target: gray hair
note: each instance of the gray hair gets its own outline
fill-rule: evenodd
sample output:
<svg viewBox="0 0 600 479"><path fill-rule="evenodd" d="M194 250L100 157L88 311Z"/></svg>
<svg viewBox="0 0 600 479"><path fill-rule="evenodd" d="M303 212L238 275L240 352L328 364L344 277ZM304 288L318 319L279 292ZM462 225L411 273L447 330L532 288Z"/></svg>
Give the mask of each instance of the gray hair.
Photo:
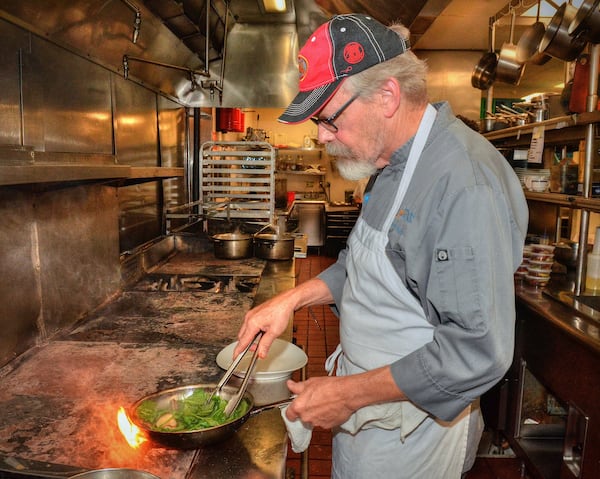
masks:
<svg viewBox="0 0 600 479"><path fill-rule="evenodd" d="M425 104L428 100L426 79L427 71L427 66L425 61L418 58L410 49L409 50L393 58L373 66L364 71L351 76L345 81L346 87L353 93L360 93L363 97L368 97L375 93L388 78L393 77L399 82L403 93L410 103L416 106ZM399 22L388 27L403 38L409 38L409 30Z"/></svg>

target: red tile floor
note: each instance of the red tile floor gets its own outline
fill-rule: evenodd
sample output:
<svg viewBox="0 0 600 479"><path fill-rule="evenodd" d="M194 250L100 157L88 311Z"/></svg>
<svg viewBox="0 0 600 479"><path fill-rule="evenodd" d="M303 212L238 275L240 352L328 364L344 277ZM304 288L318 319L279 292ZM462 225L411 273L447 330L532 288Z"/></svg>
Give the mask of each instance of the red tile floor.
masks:
<svg viewBox="0 0 600 479"><path fill-rule="evenodd" d="M328 306L314 306L301 309L294 314L294 339L297 345L304 349L309 358L305 373L306 377L325 375L324 366L326 357L333 352L339 342L338 321ZM320 479L330 477L331 463L331 431L317 428L313 433L311 444L304 455L294 453L289 447L287 463L287 479ZM529 476L522 472L521 461L511 455L490 457L478 457L472 470L466 475L466 479L525 479ZM297 284L312 278L335 261L335 258L317 255L309 249L307 258L296 258L296 280ZM300 379L300 371L294 379Z"/></svg>

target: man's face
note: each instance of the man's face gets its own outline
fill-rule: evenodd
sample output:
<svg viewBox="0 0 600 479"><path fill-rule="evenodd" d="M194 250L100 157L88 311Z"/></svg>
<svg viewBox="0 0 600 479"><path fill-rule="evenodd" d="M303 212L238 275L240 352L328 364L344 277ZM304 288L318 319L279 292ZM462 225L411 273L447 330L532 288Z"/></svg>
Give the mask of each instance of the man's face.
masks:
<svg viewBox="0 0 600 479"><path fill-rule="evenodd" d="M336 121L338 132L331 132L319 126L319 141L324 144L328 154L337 157L337 167L344 178L351 180L356 180L368 177L375 173L378 169L376 165L381 149L381 130L374 119L378 116L372 112L372 104L359 96ZM325 117L334 113L351 95L340 90L324 108L320 116Z"/></svg>

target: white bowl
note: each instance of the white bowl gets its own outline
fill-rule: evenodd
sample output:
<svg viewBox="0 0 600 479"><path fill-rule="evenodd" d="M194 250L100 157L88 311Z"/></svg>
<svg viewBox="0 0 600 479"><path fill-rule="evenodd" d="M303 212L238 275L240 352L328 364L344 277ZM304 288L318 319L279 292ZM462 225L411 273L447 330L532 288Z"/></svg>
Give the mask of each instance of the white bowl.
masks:
<svg viewBox="0 0 600 479"><path fill-rule="evenodd" d="M252 377L261 380L265 379L269 380L282 378L291 376L293 372L300 369L305 366L308 360L307 355L302 349L291 343L277 338L273 343L266 358L257 361ZM221 368L225 370L230 366L233 360L233 351L237 345L237 341L225 347L225 348L218 353L216 361ZM234 375L240 377L244 377L249 364L251 354L249 351L234 371Z"/></svg>

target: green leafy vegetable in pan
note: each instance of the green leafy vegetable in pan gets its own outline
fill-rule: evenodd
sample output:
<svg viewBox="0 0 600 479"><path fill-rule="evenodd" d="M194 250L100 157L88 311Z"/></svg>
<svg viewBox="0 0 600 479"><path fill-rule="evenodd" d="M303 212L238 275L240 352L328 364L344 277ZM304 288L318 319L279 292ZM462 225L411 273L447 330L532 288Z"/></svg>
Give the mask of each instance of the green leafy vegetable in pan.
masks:
<svg viewBox="0 0 600 479"><path fill-rule="evenodd" d="M167 407L159 407L155 401L151 399L142 402L136 409L137 416L148 425L151 430L162 432L182 432L199 430L222 425L235 420L245 415L249 408L249 404L246 400L242 401L229 417L224 414L227 401L215 395L210 402L207 402L209 393L202 389L197 389L189 396L180 400L172 400Z"/></svg>

